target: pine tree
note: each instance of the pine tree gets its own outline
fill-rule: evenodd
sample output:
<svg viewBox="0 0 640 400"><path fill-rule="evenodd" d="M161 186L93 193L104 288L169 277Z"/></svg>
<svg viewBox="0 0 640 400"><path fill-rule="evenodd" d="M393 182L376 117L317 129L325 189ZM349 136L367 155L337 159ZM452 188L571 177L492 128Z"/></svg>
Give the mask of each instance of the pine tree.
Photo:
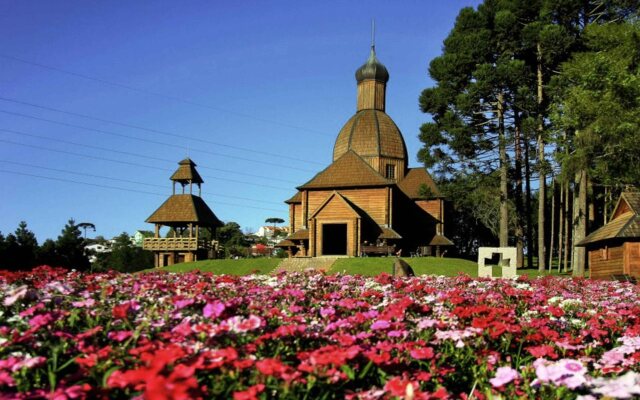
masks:
<svg viewBox="0 0 640 400"><path fill-rule="evenodd" d="M35 234L27 228L27 224L25 221L21 221L15 232L17 247L17 253L15 256L14 265L19 269L29 269L36 265L36 255L38 248L37 240Z"/></svg>
<svg viewBox="0 0 640 400"><path fill-rule="evenodd" d="M83 271L88 269L90 264L88 258L85 253L84 248L85 243L80 230L75 223L74 219L70 219L61 232L56 241L56 248L60 261L61 265L65 267Z"/></svg>

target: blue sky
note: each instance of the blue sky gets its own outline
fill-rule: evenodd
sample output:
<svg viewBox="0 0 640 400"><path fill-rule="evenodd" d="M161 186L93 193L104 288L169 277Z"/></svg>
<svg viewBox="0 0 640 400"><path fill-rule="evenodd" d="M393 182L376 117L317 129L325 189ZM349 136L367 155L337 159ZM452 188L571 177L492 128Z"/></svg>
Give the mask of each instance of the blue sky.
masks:
<svg viewBox="0 0 640 400"><path fill-rule="evenodd" d="M25 220L41 242L56 237L69 218L96 224L97 231L88 235L114 236L120 233L153 228L143 221L172 193L169 177L183 157L192 157L204 179L203 198L222 221L237 221L244 229L256 231L269 216L287 218L289 212L283 201L295 193L295 189L330 163L334 141L342 125L355 113L356 93L355 70L366 61L369 51L371 18L376 20L376 53L391 73L387 91L387 112L403 132L412 166L417 166L418 129L429 117L418 110L419 92L432 84L426 71L430 60L440 54L442 44L462 6L477 6L477 1L182 1L166 2L0 1L0 99L0 181L4 192L0 197L0 233L14 232L20 220Z"/></svg>

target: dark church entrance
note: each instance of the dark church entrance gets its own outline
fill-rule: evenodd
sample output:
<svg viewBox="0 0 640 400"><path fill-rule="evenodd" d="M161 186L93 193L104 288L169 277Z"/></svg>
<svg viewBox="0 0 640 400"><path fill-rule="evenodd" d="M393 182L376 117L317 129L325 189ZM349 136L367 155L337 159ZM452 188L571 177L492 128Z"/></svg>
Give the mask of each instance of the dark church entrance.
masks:
<svg viewBox="0 0 640 400"><path fill-rule="evenodd" d="M347 255L347 224L322 224L322 236L323 240L322 247L322 255Z"/></svg>

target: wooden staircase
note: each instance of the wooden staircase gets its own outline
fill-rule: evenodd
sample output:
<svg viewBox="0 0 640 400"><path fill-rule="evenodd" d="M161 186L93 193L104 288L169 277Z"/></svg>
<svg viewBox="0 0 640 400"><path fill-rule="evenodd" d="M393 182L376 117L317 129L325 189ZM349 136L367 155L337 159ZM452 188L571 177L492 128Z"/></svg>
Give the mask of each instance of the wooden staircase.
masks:
<svg viewBox="0 0 640 400"><path fill-rule="evenodd" d="M308 269L313 269L328 272L338 258L334 257L302 257L298 258L292 258L284 259L273 272L275 274L282 272L302 272Z"/></svg>

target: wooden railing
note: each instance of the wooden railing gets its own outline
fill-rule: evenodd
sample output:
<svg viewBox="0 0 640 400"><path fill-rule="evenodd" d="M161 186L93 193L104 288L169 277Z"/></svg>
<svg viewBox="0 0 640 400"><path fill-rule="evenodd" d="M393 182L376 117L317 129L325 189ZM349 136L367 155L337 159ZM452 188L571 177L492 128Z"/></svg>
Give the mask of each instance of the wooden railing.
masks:
<svg viewBox="0 0 640 400"><path fill-rule="evenodd" d="M208 249L210 246L210 242L193 238L185 238L178 237L174 238L145 238L143 242L143 249L154 251L194 251L200 249Z"/></svg>

